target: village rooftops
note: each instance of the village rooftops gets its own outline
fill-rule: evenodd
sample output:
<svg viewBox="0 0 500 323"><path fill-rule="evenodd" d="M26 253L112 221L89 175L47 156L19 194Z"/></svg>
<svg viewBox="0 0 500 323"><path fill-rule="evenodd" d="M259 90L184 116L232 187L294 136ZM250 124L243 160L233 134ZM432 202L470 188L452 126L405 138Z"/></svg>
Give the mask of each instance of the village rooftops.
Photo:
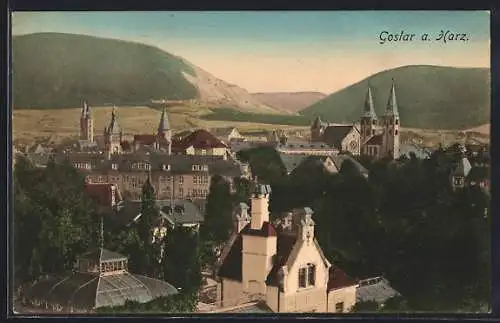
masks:
<svg viewBox="0 0 500 323"><path fill-rule="evenodd" d="M204 217L197 205L187 200L157 200L156 204L158 212L158 217L156 221L163 219L172 225L193 224L204 222ZM125 201L118 209L117 213L113 216L113 220L118 224L124 226L130 225L140 220L141 205L141 201Z"/></svg>

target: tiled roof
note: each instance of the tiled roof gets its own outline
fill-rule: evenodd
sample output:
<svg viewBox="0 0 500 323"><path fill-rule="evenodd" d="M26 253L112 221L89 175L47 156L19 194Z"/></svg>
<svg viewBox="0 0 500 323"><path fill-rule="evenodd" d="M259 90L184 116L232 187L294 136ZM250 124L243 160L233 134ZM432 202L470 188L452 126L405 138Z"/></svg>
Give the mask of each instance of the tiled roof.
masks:
<svg viewBox="0 0 500 323"><path fill-rule="evenodd" d="M243 243L241 234L238 234L228 253L218 271L218 276L238 281L242 281L242 251Z"/></svg>
<svg viewBox="0 0 500 323"><path fill-rule="evenodd" d="M471 171L472 167L469 161L466 157L463 157L457 164L457 165L454 170L454 175L461 176L468 176L469 172Z"/></svg>
<svg viewBox="0 0 500 323"><path fill-rule="evenodd" d="M341 142L353 128L357 129L351 125L347 125L349 126L329 126L325 129L323 139L324 143L325 142L329 145L338 149L342 148L341 147Z"/></svg>
<svg viewBox="0 0 500 323"><path fill-rule="evenodd" d="M157 135L151 134L141 134L137 135L134 135L134 143L140 143L146 145L151 145L155 143L157 138Z"/></svg>
<svg viewBox="0 0 500 323"><path fill-rule="evenodd" d="M359 286L356 292L356 298L358 302L374 301L378 303L383 303L388 299L400 295L399 292L392 288L388 281L382 277L374 277L376 278L365 279L359 282Z"/></svg>
<svg viewBox="0 0 500 323"><path fill-rule="evenodd" d="M277 236L277 234L276 230L272 224L268 222L264 222L261 229L255 230L257 229L251 229L251 225L249 224L244 227L241 232L241 234L247 235L258 236L266 237L273 236Z"/></svg>
<svg viewBox="0 0 500 323"><path fill-rule="evenodd" d="M158 216L164 217L174 224L196 223L203 222L204 218L198 207L193 203L187 200L159 200L155 202L158 209ZM133 220L140 221L140 217L137 218L141 211L141 201L125 201L118 209L118 211L110 219L120 226L125 226L135 222Z"/></svg>
<svg viewBox="0 0 500 323"><path fill-rule="evenodd" d="M88 197L95 200L100 206L111 206L112 199L113 195L113 189L114 184L106 183L84 183L84 194Z"/></svg>
<svg viewBox="0 0 500 323"><path fill-rule="evenodd" d="M211 133L205 130L200 129L193 132L186 137L180 140L180 141L176 146L186 149L192 146L196 149L200 149L223 148L228 148L225 144Z"/></svg>
<svg viewBox="0 0 500 323"><path fill-rule="evenodd" d="M309 155L305 154L290 154L280 153L280 157L282 162L285 167L285 168L289 173L291 172L302 163L305 159L309 157Z"/></svg>
<svg viewBox="0 0 500 323"><path fill-rule="evenodd" d="M329 274L329 278L327 288L328 291L357 285L358 283L356 280L350 277L341 269L337 267L332 265L330 268Z"/></svg>
<svg viewBox="0 0 500 323"><path fill-rule="evenodd" d="M296 235L287 233L279 233L277 240L277 252L274 265L268 275L266 280L266 284L273 286L279 286L279 279L278 275L280 268L284 266L288 260L288 259L297 239Z"/></svg>
<svg viewBox="0 0 500 323"><path fill-rule="evenodd" d="M82 259L91 259L95 261L100 263L105 262L116 261L120 261L127 260L127 257L119 253L115 252L102 248L100 248L100 249L86 253L80 256L79 258Z"/></svg>
<svg viewBox="0 0 500 323"><path fill-rule="evenodd" d="M382 145L383 143L383 134L377 134L373 136L364 144L367 145Z"/></svg>

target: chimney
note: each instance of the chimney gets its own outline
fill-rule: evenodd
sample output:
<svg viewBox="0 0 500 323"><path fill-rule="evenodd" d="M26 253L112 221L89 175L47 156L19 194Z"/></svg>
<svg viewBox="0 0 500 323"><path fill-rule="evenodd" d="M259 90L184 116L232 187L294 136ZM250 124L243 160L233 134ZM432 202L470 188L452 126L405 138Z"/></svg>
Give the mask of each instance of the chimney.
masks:
<svg viewBox="0 0 500 323"><path fill-rule="evenodd" d="M271 192L271 188L270 185L257 184L252 195L251 200L251 229L256 230L260 230L265 222L269 222L269 196Z"/></svg>

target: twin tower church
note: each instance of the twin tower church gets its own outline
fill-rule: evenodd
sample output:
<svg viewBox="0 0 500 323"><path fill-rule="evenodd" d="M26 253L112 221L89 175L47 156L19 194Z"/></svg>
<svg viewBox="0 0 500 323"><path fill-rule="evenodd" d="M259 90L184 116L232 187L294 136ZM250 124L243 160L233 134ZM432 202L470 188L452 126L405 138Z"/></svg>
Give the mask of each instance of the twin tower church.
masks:
<svg viewBox="0 0 500 323"><path fill-rule="evenodd" d="M122 129L119 123L116 107L113 107L110 123L103 130L102 140L99 145L95 139L94 127L94 123L91 106L84 100L81 112L80 123L80 146L91 147L97 147L104 150L108 155L121 153L125 150L130 149L130 143L124 140ZM151 134L141 135L135 135L132 145L142 145L146 140L148 144L171 155L172 143L172 133L169 124L166 107L163 107L162 113L159 121L159 125L156 133L152 135Z"/></svg>
<svg viewBox="0 0 500 323"><path fill-rule="evenodd" d="M364 110L359 125L344 126L332 125L324 122L317 116L311 127L311 137L312 141L319 141L329 143L330 137L334 138L340 132L346 133L342 141L346 142L336 147L343 151L347 151L355 155L367 155L379 158L389 157L395 159L399 158L400 154L400 122L394 80L392 80L392 85L390 91L384 117L377 117L371 88L368 86L364 104ZM348 131L342 130L349 127Z"/></svg>

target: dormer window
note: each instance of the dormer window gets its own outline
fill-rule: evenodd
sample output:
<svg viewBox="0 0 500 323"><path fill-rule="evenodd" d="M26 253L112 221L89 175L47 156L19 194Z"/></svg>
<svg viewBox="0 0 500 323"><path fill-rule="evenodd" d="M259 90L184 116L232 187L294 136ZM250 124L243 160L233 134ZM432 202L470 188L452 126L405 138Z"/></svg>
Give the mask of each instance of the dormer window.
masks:
<svg viewBox="0 0 500 323"><path fill-rule="evenodd" d="M201 168L202 171L208 171L208 165L202 165Z"/></svg>
<svg viewBox="0 0 500 323"><path fill-rule="evenodd" d="M162 170L165 171L170 171L170 165L162 164Z"/></svg>
<svg viewBox="0 0 500 323"><path fill-rule="evenodd" d="M200 170L200 166L198 165L192 165L192 169L193 171L197 171Z"/></svg>
<svg viewBox="0 0 500 323"><path fill-rule="evenodd" d="M118 170L118 164L114 163L112 165L112 169L114 170Z"/></svg>

